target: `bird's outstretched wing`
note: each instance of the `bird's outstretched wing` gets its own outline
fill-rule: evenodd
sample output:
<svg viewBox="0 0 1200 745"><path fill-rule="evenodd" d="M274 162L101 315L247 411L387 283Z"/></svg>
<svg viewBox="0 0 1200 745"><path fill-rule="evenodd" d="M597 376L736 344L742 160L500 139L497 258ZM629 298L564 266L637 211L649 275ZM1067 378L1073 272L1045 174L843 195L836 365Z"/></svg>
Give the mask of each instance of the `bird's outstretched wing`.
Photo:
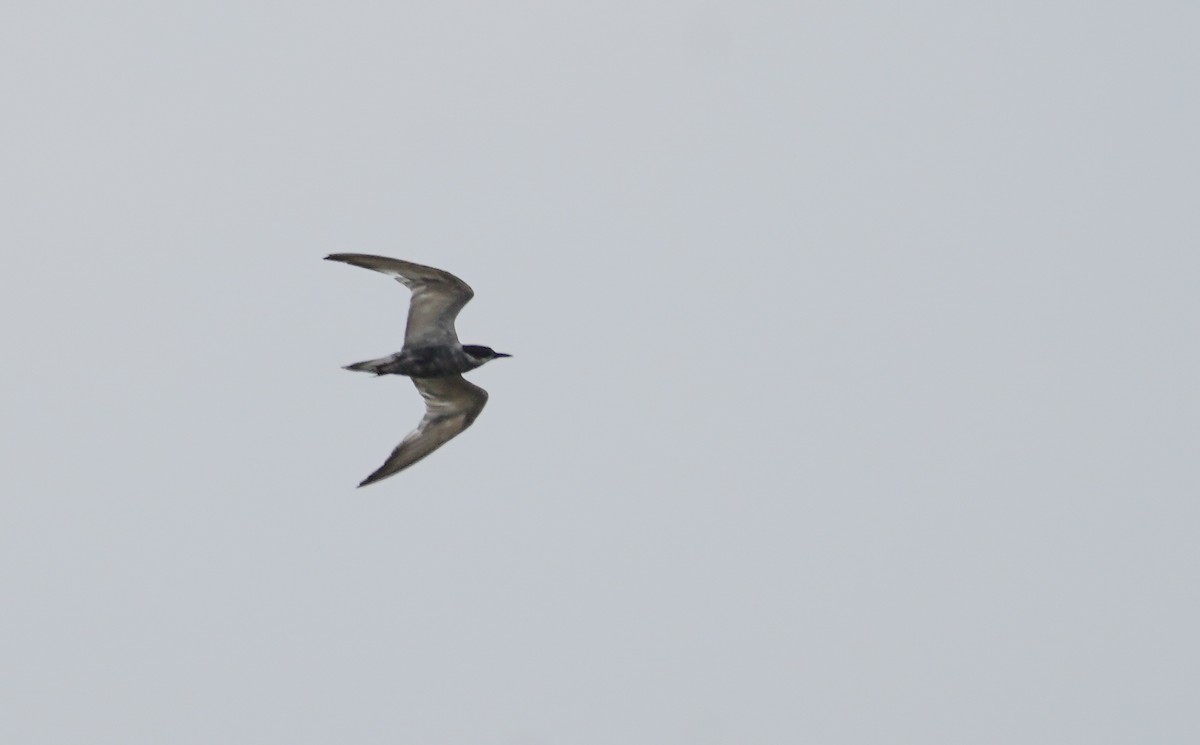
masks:
<svg viewBox="0 0 1200 745"><path fill-rule="evenodd" d="M377 271L392 277L412 291L405 336L405 347L455 345L459 344L455 328L455 319L461 309L474 295L473 290L462 280L447 272L422 265L386 257L361 254L332 254L325 258Z"/></svg>
<svg viewBox="0 0 1200 745"><path fill-rule="evenodd" d="M359 486L365 486L397 473L428 455L471 425L486 404L489 395L485 390L463 379L460 374L448 377L434 378L414 378L413 382L426 402L426 413L417 428L407 435L381 467L367 477Z"/></svg>

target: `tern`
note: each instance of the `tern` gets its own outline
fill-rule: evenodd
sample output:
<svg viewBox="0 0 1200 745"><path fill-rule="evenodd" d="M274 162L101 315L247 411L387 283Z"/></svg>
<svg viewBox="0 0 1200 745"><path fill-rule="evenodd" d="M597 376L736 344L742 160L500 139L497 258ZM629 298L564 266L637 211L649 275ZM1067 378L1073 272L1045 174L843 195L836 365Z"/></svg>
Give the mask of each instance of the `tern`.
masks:
<svg viewBox="0 0 1200 745"><path fill-rule="evenodd" d="M485 390L465 380L461 374L495 359L511 356L485 346L460 344L455 328L455 318L475 292L457 276L438 269L392 258L362 254L331 254L326 259L373 270L392 277L412 291L403 349L386 357L347 365L344 369L372 373L378 376L391 374L409 376L425 401L426 411L418 426L404 438L382 465L358 485L365 486L393 475L419 461L462 432L475 421L489 398Z"/></svg>

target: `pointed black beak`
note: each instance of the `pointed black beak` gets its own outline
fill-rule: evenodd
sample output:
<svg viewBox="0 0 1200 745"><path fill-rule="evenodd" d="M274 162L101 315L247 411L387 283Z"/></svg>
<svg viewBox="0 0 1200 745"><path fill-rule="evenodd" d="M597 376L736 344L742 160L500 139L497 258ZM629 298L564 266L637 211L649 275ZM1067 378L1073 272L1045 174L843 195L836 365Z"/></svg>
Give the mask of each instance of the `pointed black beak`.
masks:
<svg viewBox="0 0 1200 745"><path fill-rule="evenodd" d="M494 358L503 358L512 357L512 355L504 353L495 352L494 354Z"/></svg>

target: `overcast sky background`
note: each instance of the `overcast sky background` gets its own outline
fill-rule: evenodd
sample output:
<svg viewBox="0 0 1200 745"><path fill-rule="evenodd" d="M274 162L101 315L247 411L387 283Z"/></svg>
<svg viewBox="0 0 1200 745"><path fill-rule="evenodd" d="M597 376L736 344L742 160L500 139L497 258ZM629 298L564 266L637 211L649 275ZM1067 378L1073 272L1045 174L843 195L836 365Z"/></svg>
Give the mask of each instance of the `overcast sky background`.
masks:
<svg viewBox="0 0 1200 745"><path fill-rule="evenodd" d="M3 500L0 518L0 740L24 745L395 744L821 743L1117 744L1199 742L1200 313L1200 10L1192 3L729 2L53 3L12 0L0 8L0 145ZM458 322L461 338L516 355L470 374L492 397L473 429L409 471L361 491L353 488L421 418L421 400L407 380L350 374L339 366L399 349L408 293L383 275L320 260L330 252L380 253L446 268L477 290Z"/></svg>

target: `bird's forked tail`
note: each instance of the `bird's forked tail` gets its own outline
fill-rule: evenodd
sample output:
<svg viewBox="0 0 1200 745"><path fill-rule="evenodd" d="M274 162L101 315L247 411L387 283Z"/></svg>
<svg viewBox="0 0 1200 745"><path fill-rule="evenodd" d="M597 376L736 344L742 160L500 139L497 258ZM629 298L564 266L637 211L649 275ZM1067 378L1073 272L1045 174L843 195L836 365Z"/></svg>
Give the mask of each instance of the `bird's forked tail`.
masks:
<svg viewBox="0 0 1200 745"><path fill-rule="evenodd" d="M355 363L343 367L347 370L372 373L378 376L383 375L388 373L388 366L395 361L393 355L388 357Z"/></svg>

